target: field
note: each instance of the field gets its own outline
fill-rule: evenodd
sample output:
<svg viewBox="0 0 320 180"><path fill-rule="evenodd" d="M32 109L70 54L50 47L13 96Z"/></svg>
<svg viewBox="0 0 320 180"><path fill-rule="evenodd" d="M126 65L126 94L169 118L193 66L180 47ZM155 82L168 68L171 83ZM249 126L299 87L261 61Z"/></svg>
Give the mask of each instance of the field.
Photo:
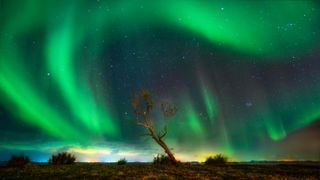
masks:
<svg viewBox="0 0 320 180"><path fill-rule="evenodd" d="M239 164L215 165L211 166L199 164L190 164L186 163L177 165L171 165L167 166L163 165L154 165L146 163L129 164L123 165L95 163L80 163L72 165L59 165L59 166L44 164L29 164L23 168L8 168L0 165L0 179L83 179L320 179L320 163L313 163L309 164L303 163L296 164L292 163L268 164Z"/></svg>

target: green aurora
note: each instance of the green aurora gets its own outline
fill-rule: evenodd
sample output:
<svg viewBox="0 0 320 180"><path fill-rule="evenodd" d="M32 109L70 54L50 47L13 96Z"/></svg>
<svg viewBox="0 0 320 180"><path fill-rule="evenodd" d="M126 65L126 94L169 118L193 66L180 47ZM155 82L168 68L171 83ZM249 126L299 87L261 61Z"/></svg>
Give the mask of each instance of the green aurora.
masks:
<svg viewBox="0 0 320 180"><path fill-rule="evenodd" d="M130 97L134 91L143 86L151 89L157 99L169 99L177 104L179 108L178 114L170 121L168 143L182 160L200 160L209 153L223 152L236 160L244 160L272 158L279 159L291 158L302 159L308 158L314 159L318 156L307 151L299 151L297 156L285 157L280 149L276 144L285 140L291 134L318 122L320 113L320 63L314 60L318 57L319 39L320 5L315 1L296 0L262 1L169 1L126 0L116 1L44 1L36 0L14 1L0 1L0 83L1 125L0 132L3 137L0 141L1 152L5 154L16 151L37 151L49 154L62 148L72 149L84 157L88 155L78 149L106 149L110 151L95 158L100 161L110 161L126 154L130 160L144 160L143 156L157 153L161 150L155 145L140 138L141 130L135 126L133 113L130 107ZM15 124L24 124L23 128L34 131L39 140L28 145L28 134L25 139L15 135L24 132L15 130ZM244 79L256 70L249 67L258 67L266 72L261 80L253 81ZM183 64L174 58L188 51L190 60ZM191 45L200 48L194 49L179 44L189 42L192 36L199 40ZM161 58L161 53L152 53L151 43L157 44L156 48L168 53ZM274 144L268 153L264 150L254 153L257 149L265 147L264 143ZM141 60L132 56L148 52L145 59ZM290 71L292 61L298 64L299 69ZM206 57L206 52L214 52L216 59ZM159 77L164 74L168 76L161 85L155 82L163 82ZM117 152L121 148L126 149L124 154ZM113 157L103 160L102 155ZM139 50L134 54L130 48ZM157 67L164 65L160 72ZM280 156L269 155L274 152ZM120 82L121 77L128 78ZM308 149L313 153L317 149Z"/></svg>

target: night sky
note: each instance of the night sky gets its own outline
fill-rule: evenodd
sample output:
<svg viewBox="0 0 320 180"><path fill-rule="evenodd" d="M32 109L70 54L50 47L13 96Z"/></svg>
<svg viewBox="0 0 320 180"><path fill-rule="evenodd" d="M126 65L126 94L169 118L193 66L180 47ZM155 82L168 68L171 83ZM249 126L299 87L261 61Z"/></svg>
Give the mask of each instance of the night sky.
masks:
<svg viewBox="0 0 320 180"><path fill-rule="evenodd" d="M175 103L179 110L169 123L169 131L165 140L179 161L203 161L207 155L219 153L227 154L233 161L266 160L320 160L320 3L310 0L292 0L266 1L238 0L225 2L219 1L201 1L163 0L159 1L139 0L121 0L117 1L91 0L48 1L38 0L0 0L0 161L9 159L12 154L26 153L35 161L46 161L53 152L68 151L76 154L79 161L96 161L111 162L124 157L130 161L152 161L153 155L164 152L152 139L143 135L145 130L137 125L130 101L134 93L142 88L150 89L156 103L153 116L161 126L160 102L167 101Z"/></svg>

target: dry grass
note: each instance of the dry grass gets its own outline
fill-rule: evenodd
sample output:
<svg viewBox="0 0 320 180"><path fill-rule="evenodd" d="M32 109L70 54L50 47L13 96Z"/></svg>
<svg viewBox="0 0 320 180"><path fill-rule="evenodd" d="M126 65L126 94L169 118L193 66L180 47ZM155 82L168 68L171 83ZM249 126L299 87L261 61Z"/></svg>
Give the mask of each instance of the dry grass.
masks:
<svg viewBox="0 0 320 180"><path fill-rule="evenodd" d="M271 165L241 165L233 164L210 166L197 164L197 165L186 164L172 165L167 166L163 165L141 164L128 164L120 166L116 164L85 164L63 165L47 165L29 164L23 168L16 168L0 167L0 179L15 179L19 178L28 179L97 179L316 179L320 177L319 164L313 165L293 164Z"/></svg>

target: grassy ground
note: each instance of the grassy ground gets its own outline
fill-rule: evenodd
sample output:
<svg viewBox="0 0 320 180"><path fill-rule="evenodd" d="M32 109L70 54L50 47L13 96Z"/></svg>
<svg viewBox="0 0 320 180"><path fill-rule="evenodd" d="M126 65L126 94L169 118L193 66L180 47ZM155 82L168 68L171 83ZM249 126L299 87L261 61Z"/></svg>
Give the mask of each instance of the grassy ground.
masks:
<svg viewBox="0 0 320 180"><path fill-rule="evenodd" d="M303 164L267 164L263 165L233 164L212 166L202 165L181 164L176 166L170 166L146 164L129 164L125 165L107 164L86 164L64 165L58 166L43 164L29 164L23 168L12 168L0 167L0 179L62 179L320 179L320 165L318 164L309 165Z"/></svg>

